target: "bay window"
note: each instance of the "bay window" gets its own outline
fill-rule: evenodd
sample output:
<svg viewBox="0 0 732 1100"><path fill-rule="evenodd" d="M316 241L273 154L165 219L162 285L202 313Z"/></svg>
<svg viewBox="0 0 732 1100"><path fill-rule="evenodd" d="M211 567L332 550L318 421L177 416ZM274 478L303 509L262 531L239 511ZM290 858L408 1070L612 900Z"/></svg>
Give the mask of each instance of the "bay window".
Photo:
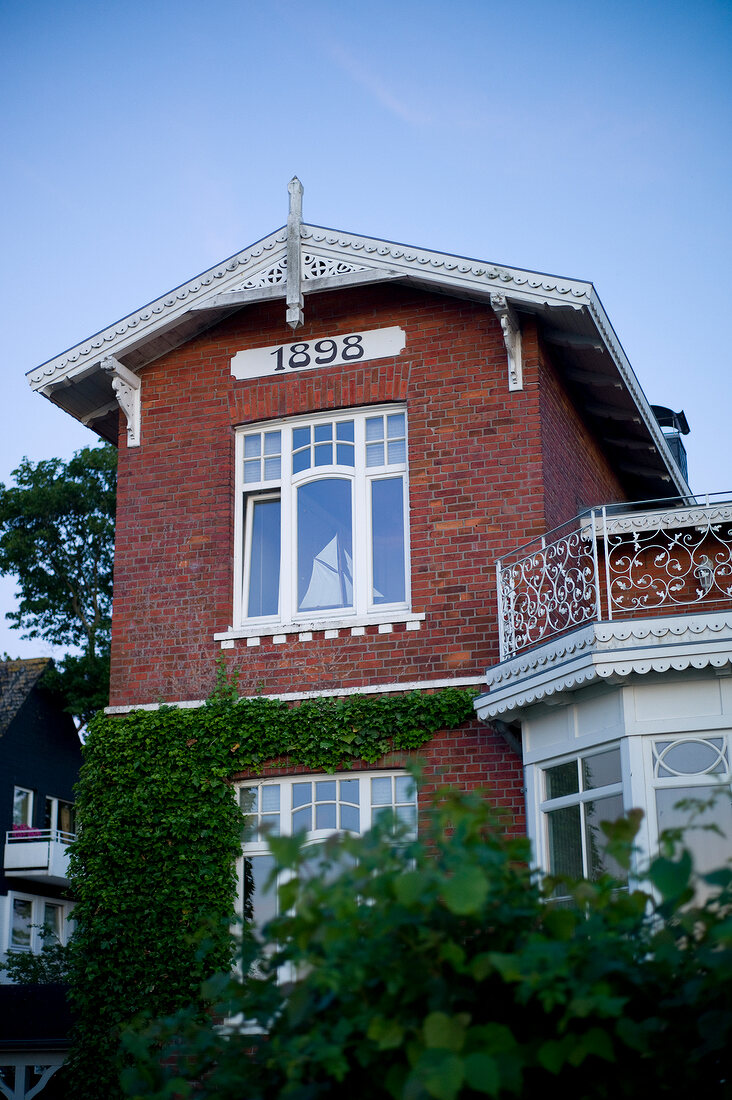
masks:
<svg viewBox="0 0 732 1100"><path fill-rule="evenodd" d="M628 875L607 853L602 823L615 821L632 805L644 811L637 839L637 864L641 871L658 852L664 831L680 836L684 846L692 852L695 871L701 875L725 864L732 835L732 761L728 731L634 737L569 756L560 756L529 767L529 784L535 793L537 813L530 831L540 866L553 874L596 880L604 871L624 882ZM701 899L709 890L698 884L696 898Z"/></svg>
<svg viewBox="0 0 732 1100"><path fill-rule="evenodd" d="M356 411L331 412L243 428L237 433L237 575L235 593L235 617L238 626L290 625L294 630L315 621L377 617L387 610L404 611L409 607L406 412L399 406L386 406Z"/></svg>

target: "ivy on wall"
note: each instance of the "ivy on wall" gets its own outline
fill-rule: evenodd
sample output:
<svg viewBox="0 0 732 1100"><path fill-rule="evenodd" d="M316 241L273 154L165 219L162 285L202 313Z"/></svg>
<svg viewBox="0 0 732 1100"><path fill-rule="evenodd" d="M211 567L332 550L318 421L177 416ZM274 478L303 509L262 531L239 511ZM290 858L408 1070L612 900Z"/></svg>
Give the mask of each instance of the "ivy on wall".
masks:
<svg viewBox="0 0 732 1100"><path fill-rule="evenodd" d="M417 749L439 730L454 729L474 717L473 692L456 689L406 695L307 700L296 706L263 698L237 699L234 688L222 685L205 706L190 710L168 707L116 717L99 715L90 723L76 804L82 827L71 854L76 927L71 956L72 999L78 1018L70 1060L72 1094L80 1100L108 1100L120 1095L117 1082L121 1064L117 1046L120 1027L141 1014L164 1016L187 1004L200 1004L200 983L213 972L230 967L230 925L235 903L235 860L240 848L241 817L231 790L230 777L274 763L331 772L359 760L373 764L388 753Z"/></svg>

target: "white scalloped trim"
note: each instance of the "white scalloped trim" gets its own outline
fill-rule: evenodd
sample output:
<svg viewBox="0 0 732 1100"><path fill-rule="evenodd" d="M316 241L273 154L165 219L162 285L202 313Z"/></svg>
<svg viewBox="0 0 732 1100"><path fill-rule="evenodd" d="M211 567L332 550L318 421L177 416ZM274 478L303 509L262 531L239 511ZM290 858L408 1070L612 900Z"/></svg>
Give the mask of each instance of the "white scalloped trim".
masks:
<svg viewBox="0 0 732 1100"><path fill-rule="evenodd" d="M476 708L483 718L497 717L610 677L709 668L723 668L732 663L732 615L711 614L707 616L682 616L651 620L636 620L592 625L487 671L488 693L476 701ZM669 651L650 655L646 651L649 638L652 645L660 645ZM637 644L639 652L635 657L626 651ZM625 643L621 651L614 647L617 642Z"/></svg>
<svg viewBox="0 0 732 1100"><path fill-rule="evenodd" d="M592 291L591 284L572 280L560 280L537 273L502 267L431 251L361 237L344 233L336 233L303 224L301 235L303 239L310 240L343 250L361 251L399 261L405 264L416 264L439 272L443 271L482 280L488 283L501 282L536 291L540 290L580 300L589 303Z"/></svg>

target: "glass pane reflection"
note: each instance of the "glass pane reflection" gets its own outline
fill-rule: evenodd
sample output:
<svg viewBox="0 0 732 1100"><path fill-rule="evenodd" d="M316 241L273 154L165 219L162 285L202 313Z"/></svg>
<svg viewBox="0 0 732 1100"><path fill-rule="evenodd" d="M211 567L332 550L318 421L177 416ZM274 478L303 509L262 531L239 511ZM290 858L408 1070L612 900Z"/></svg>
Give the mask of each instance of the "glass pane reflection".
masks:
<svg viewBox="0 0 732 1100"><path fill-rule="evenodd" d="M405 598L405 565L403 483L401 477L372 481L372 560L373 564L372 591L374 604L381 604L403 602Z"/></svg>
<svg viewBox="0 0 732 1100"><path fill-rule="evenodd" d="M546 799L552 799L578 793L579 789L578 767L576 759L547 769L545 771L545 779Z"/></svg>
<svg viewBox="0 0 732 1100"><path fill-rule="evenodd" d="M627 881L627 873L607 852L607 839L601 827L603 822L613 822L623 815L623 804L622 795L614 795L584 803L585 819L587 877L596 881L605 871L621 882Z"/></svg>
<svg viewBox="0 0 732 1100"><path fill-rule="evenodd" d="M582 762L583 772L583 790L589 790L621 783L621 770L620 751L617 747L613 749L586 757Z"/></svg>
<svg viewBox="0 0 732 1100"><path fill-rule="evenodd" d="M325 478L299 487L297 494L297 552L298 574L298 611L333 609L353 606L353 571L351 482L343 479Z"/></svg>
<svg viewBox="0 0 732 1100"><path fill-rule="evenodd" d="M274 857L268 854L244 857L244 886L243 915L245 919L253 921L254 925L260 928L277 914L277 893L276 884L270 881L275 864Z"/></svg>
<svg viewBox="0 0 732 1100"><path fill-rule="evenodd" d="M583 875L580 812L579 804L551 811L547 815L549 851L549 869L553 874L564 875L574 878L579 878Z"/></svg>

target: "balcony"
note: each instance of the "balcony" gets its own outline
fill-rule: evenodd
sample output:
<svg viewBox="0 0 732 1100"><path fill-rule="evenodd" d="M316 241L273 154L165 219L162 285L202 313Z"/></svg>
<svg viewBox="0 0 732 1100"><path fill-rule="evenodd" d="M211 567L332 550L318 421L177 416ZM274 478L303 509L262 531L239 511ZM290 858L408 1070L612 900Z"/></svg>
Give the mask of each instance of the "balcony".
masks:
<svg viewBox="0 0 732 1100"><path fill-rule="evenodd" d="M22 829L15 828L6 832L4 851L4 872L7 877L40 880L45 883L61 886L68 886L68 845L76 839L74 834L54 829L36 829L27 827Z"/></svg>
<svg viewBox="0 0 732 1100"><path fill-rule="evenodd" d="M481 699L483 717L494 717L599 679L646 672L711 666L728 671L732 657L732 500L728 495L632 505L615 505L589 510L558 529L515 550L497 564L500 664L488 671L489 694Z"/></svg>

